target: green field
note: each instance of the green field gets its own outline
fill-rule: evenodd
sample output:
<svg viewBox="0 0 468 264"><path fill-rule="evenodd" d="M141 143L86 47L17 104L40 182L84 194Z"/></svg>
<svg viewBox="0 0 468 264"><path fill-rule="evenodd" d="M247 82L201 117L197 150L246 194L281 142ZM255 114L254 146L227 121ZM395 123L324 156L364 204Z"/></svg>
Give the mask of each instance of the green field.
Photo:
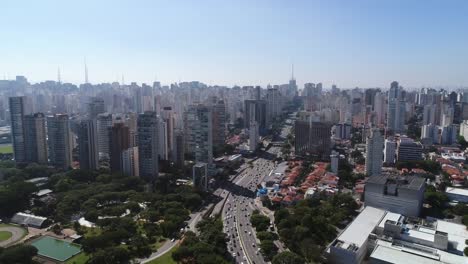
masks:
<svg viewBox="0 0 468 264"><path fill-rule="evenodd" d="M12 234L11 232L5 231L0 231L0 241L4 241L10 238L11 238Z"/></svg>
<svg viewBox="0 0 468 264"><path fill-rule="evenodd" d="M83 252L80 253L71 258L64 263L68 264L85 264L89 258L89 256Z"/></svg>
<svg viewBox="0 0 468 264"><path fill-rule="evenodd" d="M0 147L0 153L4 154L13 153L13 150L12 145L3 145L1 146Z"/></svg>
<svg viewBox="0 0 468 264"><path fill-rule="evenodd" d="M172 258L172 253L177 250L178 246L176 246L169 251L158 258L154 260L149 262L149 264L178 264Z"/></svg>

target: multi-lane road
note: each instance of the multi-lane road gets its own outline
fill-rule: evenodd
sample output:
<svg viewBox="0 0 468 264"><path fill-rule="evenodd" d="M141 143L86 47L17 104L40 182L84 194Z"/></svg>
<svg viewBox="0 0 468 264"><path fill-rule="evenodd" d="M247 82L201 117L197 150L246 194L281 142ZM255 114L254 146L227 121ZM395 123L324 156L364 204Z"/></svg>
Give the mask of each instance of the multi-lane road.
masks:
<svg viewBox="0 0 468 264"><path fill-rule="evenodd" d="M265 155L263 155L253 162L252 166L245 169L227 189L229 194L222 212L224 227L224 231L227 235L229 239L228 244L228 249L237 263L253 264L266 263L259 249L259 242L256 238L255 231L250 222L250 216L254 210L259 209L255 202L255 197L257 185L261 183L264 177L272 171L275 165L273 159L279 151L279 147L271 147Z"/></svg>

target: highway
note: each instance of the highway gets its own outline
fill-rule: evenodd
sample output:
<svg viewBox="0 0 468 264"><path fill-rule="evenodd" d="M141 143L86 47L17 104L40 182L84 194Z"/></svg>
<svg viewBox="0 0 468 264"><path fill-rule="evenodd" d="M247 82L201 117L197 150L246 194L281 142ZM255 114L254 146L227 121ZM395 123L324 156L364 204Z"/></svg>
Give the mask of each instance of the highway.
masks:
<svg viewBox="0 0 468 264"><path fill-rule="evenodd" d="M272 147L263 155L253 162L252 166L247 167L236 179L232 184L234 185L224 188L230 192L222 212L222 216L224 224L224 231L227 235L229 239L228 244L228 249L237 263L252 264L266 263L259 251L258 239L256 239L255 232L250 223L250 216L255 209L259 209L255 203L255 197L257 185L261 183L264 177L273 170L275 165L273 160L280 149L277 147Z"/></svg>

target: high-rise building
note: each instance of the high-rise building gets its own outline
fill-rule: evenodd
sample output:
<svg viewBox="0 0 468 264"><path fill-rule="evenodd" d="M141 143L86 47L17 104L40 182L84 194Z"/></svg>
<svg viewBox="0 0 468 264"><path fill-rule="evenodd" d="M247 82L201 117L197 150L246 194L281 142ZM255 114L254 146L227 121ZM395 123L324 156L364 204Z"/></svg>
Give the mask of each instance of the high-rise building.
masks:
<svg viewBox="0 0 468 264"><path fill-rule="evenodd" d="M158 143L159 159L164 160L169 160L168 144L167 135L167 123L162 119L158 117Z"/></svg>
<svg viewBox="0 0 468 264"><path fill-rule="evenodd" d="M139 175L139 164L138 147L130 147L122 152L121 162L122 166L122 173L125 175L130 176L134 176L138 177Z"/></svg>
<svg viewBox="0 0 468 264"><path fill-rule="evenodd" d="M140 177L153 184L158 175L159 171L158 158L159 154L158 145L158 117L156 112L149 111L139 114L137 122L137 139L139 158L139 169Z"/></svg>
<svg viewBox="0 0 468 264"><path fill-rule="evenodd" d="M387 210L391 212L415 217L419 216L423 204L425 187L425 179L418 177L381 176L373 176L375 177L370 177L365 186L364 198L366 206L370 206Z"/></svg>
<svg viewBox="0 0 468 264"><path fill-rule="evenodd" d="M130 147L130 135L129 128L122 123L115 123L110 130L110 166L111 172L120 172L122 169L121 158L122 152Z"/></svg>
<svg viewBox="0 0 468 264"><path fill-rule="evenodd" d="M366 175L371 176L380 175L382 166L383 159L382 154L383 156L383 151L384 139L380 133L379 129L373 128L369 137L367 137L366 144L366 157L365 161L366 171Z"/></svg>
<svg viewBox="0 0 468 264"><path fill-rule="evenodd" d="M331 147L331 129L332 125L330 123L298 120L295 123L295 152L300 155L304 154L308 154L312 155L317 156L322 159L329 159L330 155Z"/></svg>
<svg viewBox="0 0 468 264"><path fill-rule="evenodd" d="M330 154L331 166L331 171L334 173L338 173L339 165L340 154L338 152L334 151L333 150L331 156Z"/></svg>
<svg viewBox="0 0 468 264"><path fill-rule="evenodd" d="M170 107L163 107L162 110L161 115L166 127L166 142L168 153L169 159L174 160L175 160L174 151L174 139L175 119L174 114L172 110L172 107L168 106Z"/></svg>
<svg viewBox="0 0 468 264"><path fill-rule="evenodd" d="M79 154L80 168L86 170L96 170L99 166L98 141L98 136L97 132L96 123L94 120L89 119L87 120L83 120L79 123L78 128L78 144Z"/></svg>
<svg viewBox="0 0 468 264"><path fill-rule="evenodd" d="M197 162L193 167L193 171L192 176L193 186L205 191L208 189L209 176L207 164L202 162Z"/></svg>
<svg viewBox="0 0 468 264"><path fill-rule="evenodd" d="M56 114L56 115L47 117L48 146L49 160L52 165L60 168L67 169L71 167L72 163L72 142L70 126L68 115L64 114Z"/></svg>
<svg viewBox="0 0 468 264"><path fill-rule="evenodd" d="M46 132L45 117L43 113L37 113L32 115L25 115L23 120L24 134L25 150L26 162L33 162L41 164L47 164L48 160L47 151Z"/></svg>
<svg viewBox="0 0 468 264"><path fill-rule="evenodd" d="M350 139L351 137L351 124L343 123L339 123L341 124L336 124L334 127L334 137L338 139Z"/></svg>
<svg viewBox="0 0 468 264"><path fill-rule="evenodd" d="M181 167L184 165L185 161L185 141L183 132L181 130L177 130L174 134L174 153L176 166Z"/></svg>
<svg viewBox="0 0 468 264"><path fill-rule="evenodd" d="M102 113L104 114L99 114L97 117L97 122L98 144L98 148L99 158L102 159L109 159L110 155L110 133L113 122L113 119L112 114L106 113Z"/></svg>
<svg viewBox="0 0 468 264"><path fill-rule="evenodd" d="M385 140L384 157L384 163L389 164L393 164L395 163L396 155L397 144L395 140L392 138L390 138Z"/></svg>
<svg viewBox="0 0 468 264"><path fill-rule="evenodd" d="M245 100L244 105L245 103L244 114L244 122L245 128L248 128L251 122L252 113L256 113L252 116L255 116L255 121L256 121L258 126L259 126L260 135L264 135L266 131L267 127L267 107L266 101L262 100Z"/></svg>
<svg viewBox="0 0 468 264"><path fill-rule="evenodd" d="M459 135L464 137L466 141L467 139L468 141L468 120L462 120L464 121L460 124L460 128Z"/></svg>
<svg viewBox="0 0 468 264"><path fill-rule="evenodd" d="M424 144L438 144L440 140L439 132L439 128L435 125L431 124L426 124L428 125L423 125L421 129L421 140L427 143Z"/></svg>
<svg viewBox="0 0 468 264"><path fill-rule="evenodd" d="M388 94L387 123L387 129L396 133L399 133L404 131L405 118L405 114L406 110L405 101L401 98L403 98L403 92L400 88L398 82L392 82L391 87Z"/></svg>
<svg viewBox="0 0 468 264"><path fill-rule="evenodd" d="M96 119L99 114L104 113L106 112L105 107L104 100L101 98L96 97L92 97L91 100L88 105L88 114L90 119Z"/></svg>
<svg viewBox="0 0 468 264"><path fill-rule="evenodd" d="M254 151L257 149L259 141L259 130L256 121L252 121L254 122L250 124L249 131L249 149L250 151Z"/></svg>
<svg viewBox="0 0 468 264"><path fill-rule="evenodd" d="M196 162L203 162L208 164L208 167L211 167L213 156L212 127L212 109L204 105L198 104L200 105L190 105L185 114L185 136L186 144L188 152L193 154Z"/></svg>
<svg viewBox="0 0 468 264"><path fill-rule="evenodd" d="M9 97L9 106L11 118L10 117L11 123L11 131L13 146L13 152L15 161L18 163L26 162L25 143L24 135L23 118L26 113L26 97L23 96L19 97Z"/></svg>
<svg viewBox="0 0 468 264"><path fill-rule="evenodd" d="M422 147L421 143L417 142L410 138L401 136L397 144L397 157L398 161L410 161L421 160L423 159L422 154Z"/></svg>
<svg viewBox="0 0 468 264"><path fill-rule="evenodd" d="M213 146L215 147L219 147L223 146L225 142L226 132L226 110L225 105L223 100L215 100L217 101L212 104L213 111L212 109L212 122Z"/></svg>

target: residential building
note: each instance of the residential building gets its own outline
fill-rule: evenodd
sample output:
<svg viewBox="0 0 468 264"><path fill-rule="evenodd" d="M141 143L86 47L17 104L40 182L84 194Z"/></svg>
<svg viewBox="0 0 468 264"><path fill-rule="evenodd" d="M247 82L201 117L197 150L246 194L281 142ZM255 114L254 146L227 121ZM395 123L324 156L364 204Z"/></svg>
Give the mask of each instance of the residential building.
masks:
<svg viewBox="0 0 468 264"><path fill-rule="evenodd" d="M72 142L70 126L68 115L64 114L55 114L57 115L47 117L48 146L49 160L50 164L56 167L67 169L71 167L72 163Z"/></svg>
<svg viewBox="0 0 468 264"><path fill-rule="evenodd" d="M122 152L130 147L130 132L129 127L122 123L115 123L110 130L110 142L109 146L110 146L109 150L110 154L110 166L111 172L115 173L117 172L121 172L122 167L121 158Z"/></svg>
<svg viewBox="0 0 468 264"><path fill-rule="evenodd" d="M32 162L42 164L47 164L48 162L46 134L45 115L41 113L37 113L32 115L25 115L23 119L24 134L25 150L25 156L26 162Z"/></svg>
<svg viewBox="0 0 468 264"><path fill-rule="evenodd" d="M106 112L104 101L102 98L94 97L92 97L88 105L88 113L89 119L95 119L99 116L98 115Z"/></svg>
<svg viewBox="0 0 468 264"><path fill-rule="evenodd" d="M369 137L367 137L366 144L366 157L365 161L366 173L369 177L370 176L380 175L383 161L383 151L384 141L383 137L380 133L379 129L373 128Z"/></svg>
<svg viewBox="0 0 468 264"><path fill-rule="evenodd" d="M384 163L387 164L395 164L396 158L396 153L397 145L396 141L392 138L390 138L385 140L384 157Z"/></svg>
<svg viewBox="0 0 468 264"><path fill-rule="evenodd" d="M89 170L94 170L98 169L99 165L98 142L97 136L98 138L96 123L94 120L89 119L87 120L83 120L79 123L78 128L78 143L79 155L80 169Z"/></svg>
<svg viewBox="0 0 468 264"><path fill-rule="evenodd" d="M23 118L26 113L26 97L22 96L18 97L9 97L9 105L11 125L11 133L13 145L13 151L15 162L20 163L26 162L25 141L24 135Z"/></svg>
<svg viewBox="0 0 468 264"><path fill-rule="evenodd" d="M202 162L207 163L209 168L211 167L213 156L212 125L212 109L202 104L189 106L185 114L184 127L185 141L188 152L194 156L196 162Z"/></svg>
<svg viewBox="0 0 468 264"><path fill-rule="evenodd" d="M139 173L139 164L138 147L130 147L122 152L121 162L122 166L122 172L124 175L131 176L136 176L136 177L140 176Z"/></svg>
<svg viewBox="0 0 468 264"><path fill-rule="evenodd" d="M158 136L159 123L157 113L153 111L149 111L139 114L137 122L137 135L139 166L139 171L140 177L153 184L159 173L159 160L158 158L159 154L158 145L159 141Z"/></svg>
<svg viewBox="0 0 468 264"><path fill-rule="evenodd" d="M112 114L106 113L102 113L97 116L97 122L98 144L98 148L99 158L102 159L109 159L110 155L110 138L111 128L113 124L113 118Z"/></svg>

